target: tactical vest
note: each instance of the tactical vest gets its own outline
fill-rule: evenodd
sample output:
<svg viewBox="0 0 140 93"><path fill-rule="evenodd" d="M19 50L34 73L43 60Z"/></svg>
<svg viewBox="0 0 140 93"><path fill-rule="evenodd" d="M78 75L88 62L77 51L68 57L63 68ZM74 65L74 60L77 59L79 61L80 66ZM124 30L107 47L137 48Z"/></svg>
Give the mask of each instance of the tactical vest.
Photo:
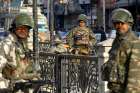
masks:
<svg viewBox="0 0 140 93"><path fill-rule="evenodd" d="M80 27L76 29L75 30L73 34L74 36L74 45L89 45L89 39L90 41L89 36L89 29L87 28L80 28Z"/></svg>

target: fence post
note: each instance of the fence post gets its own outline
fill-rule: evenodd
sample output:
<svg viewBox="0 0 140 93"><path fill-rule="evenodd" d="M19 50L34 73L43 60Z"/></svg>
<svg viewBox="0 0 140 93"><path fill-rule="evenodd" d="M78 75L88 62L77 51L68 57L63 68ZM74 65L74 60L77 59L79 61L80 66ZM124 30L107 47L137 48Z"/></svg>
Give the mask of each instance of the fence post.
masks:
<svg viewBox="0 0 140 93"><path fill-rule="evenodd" d="M97 52L98 56L98 65L99 67L97 68L101 68L101 64L102 66L103 64L104 63L108 60L109 56L109 54L108 53L112 45L113 39L109 39L107 40L106 40L102 42L98 43L98 54ZM99 93L108 93L109 89L108 91L107 85L107 82L106 81L102 81L101 76L101 69L99 69L98 73L99 71Z"/></svg>

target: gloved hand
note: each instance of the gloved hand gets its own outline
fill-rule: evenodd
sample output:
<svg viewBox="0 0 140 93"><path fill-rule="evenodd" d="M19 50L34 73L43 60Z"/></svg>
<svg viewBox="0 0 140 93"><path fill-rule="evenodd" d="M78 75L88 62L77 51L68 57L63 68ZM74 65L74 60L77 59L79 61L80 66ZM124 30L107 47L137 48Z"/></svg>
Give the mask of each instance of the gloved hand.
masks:
<svg viewBox="0 0 140 93"><path fill-rule="evenodd" d="M108 62L104 63L101 67L101 77L103 81L109 81L111 69L112 68L112 64Z"/></svg>

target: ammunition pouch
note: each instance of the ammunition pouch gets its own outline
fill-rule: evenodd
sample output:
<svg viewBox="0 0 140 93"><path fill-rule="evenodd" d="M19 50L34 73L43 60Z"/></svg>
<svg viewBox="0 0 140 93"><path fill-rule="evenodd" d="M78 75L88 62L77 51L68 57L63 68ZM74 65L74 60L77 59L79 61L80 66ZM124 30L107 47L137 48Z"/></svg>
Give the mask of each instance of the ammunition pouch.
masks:
<svg viewBox="0 0 140 93"><path fill-rule="evenodd" d="M79 35L74 35L74 41L81 40L82 40L82 35L81 34Z"/></svg>
<svg viewBox="0 0 140 93"><path fill-rule="evenodd" d="M83 46L76 48L71 48L69 52L73 54L79 54L88 55L90 52L90 48L88 47L81 47Z"/></svg>
<svg viewBox="0 0 140 93"><path fill-rule="evenodd" d="M75 43L75 45L85 45L85 46L89 45L89 44L88 40L77 40Z"/></svg>
<svg viewBox="0 0 140 93"><path fill-rule="evenodd" d="M89 45L89 38L87 36L81 35L75 35L74 38L74 44L77 45Z"/></svg>

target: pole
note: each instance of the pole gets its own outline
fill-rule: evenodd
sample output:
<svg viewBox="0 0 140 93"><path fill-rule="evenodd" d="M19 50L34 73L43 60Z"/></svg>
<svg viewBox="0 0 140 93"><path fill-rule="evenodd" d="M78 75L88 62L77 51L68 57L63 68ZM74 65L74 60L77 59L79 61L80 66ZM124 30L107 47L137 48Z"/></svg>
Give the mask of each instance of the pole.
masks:
<svg viewBox="0 0 140 93"><path fill-rule="evenodd" d="M93 17L92 11L93 9L92 0L90 0L90 13L91 17L90 15L91 19L91 24L90 25L92 29L93 27L93 22L92 15Z"/></svg>
<svg viewBox="0 0 140 93"><path fill-rule="evenodd" d="M34 67L35 65L35 70L39 70L41 68L37 67L40 65L38 65L39 51L38 46L39 48L38 37L38 26L37 22L38 24L37 11L37 0L33 0L33 16L34 22L33 35L33 44L34 58L34 63L35 61L34 65L35 63Z"/></svg>
<svg viewBox="0 0 140 93"><path fill-rule="evenodd" d="M106 34L106 24L105 21L106 23L105 18L105 8L106 10L105 5L105 0L102 0L102 5L103 3L102 7L103 5L103 25L105 36Z"/></svg>
<svg viewBox="0 0 140 93"><path fill-rule="evenodd" d="M47 15L48 23L50 23L50 0L47 0ZM50 27L48 25L49 29L50 31Z"/></svg>
<svg viewBox="0 0 140 93"><path fill-rule="evenodd" d="M54 5L54 0L50 0L50 13L51 11L50 16L50 36L51 42L51 46L53 46L54 37L55 33L54 28L54 10L53 12L54 8L53 9Z"/></svg>

